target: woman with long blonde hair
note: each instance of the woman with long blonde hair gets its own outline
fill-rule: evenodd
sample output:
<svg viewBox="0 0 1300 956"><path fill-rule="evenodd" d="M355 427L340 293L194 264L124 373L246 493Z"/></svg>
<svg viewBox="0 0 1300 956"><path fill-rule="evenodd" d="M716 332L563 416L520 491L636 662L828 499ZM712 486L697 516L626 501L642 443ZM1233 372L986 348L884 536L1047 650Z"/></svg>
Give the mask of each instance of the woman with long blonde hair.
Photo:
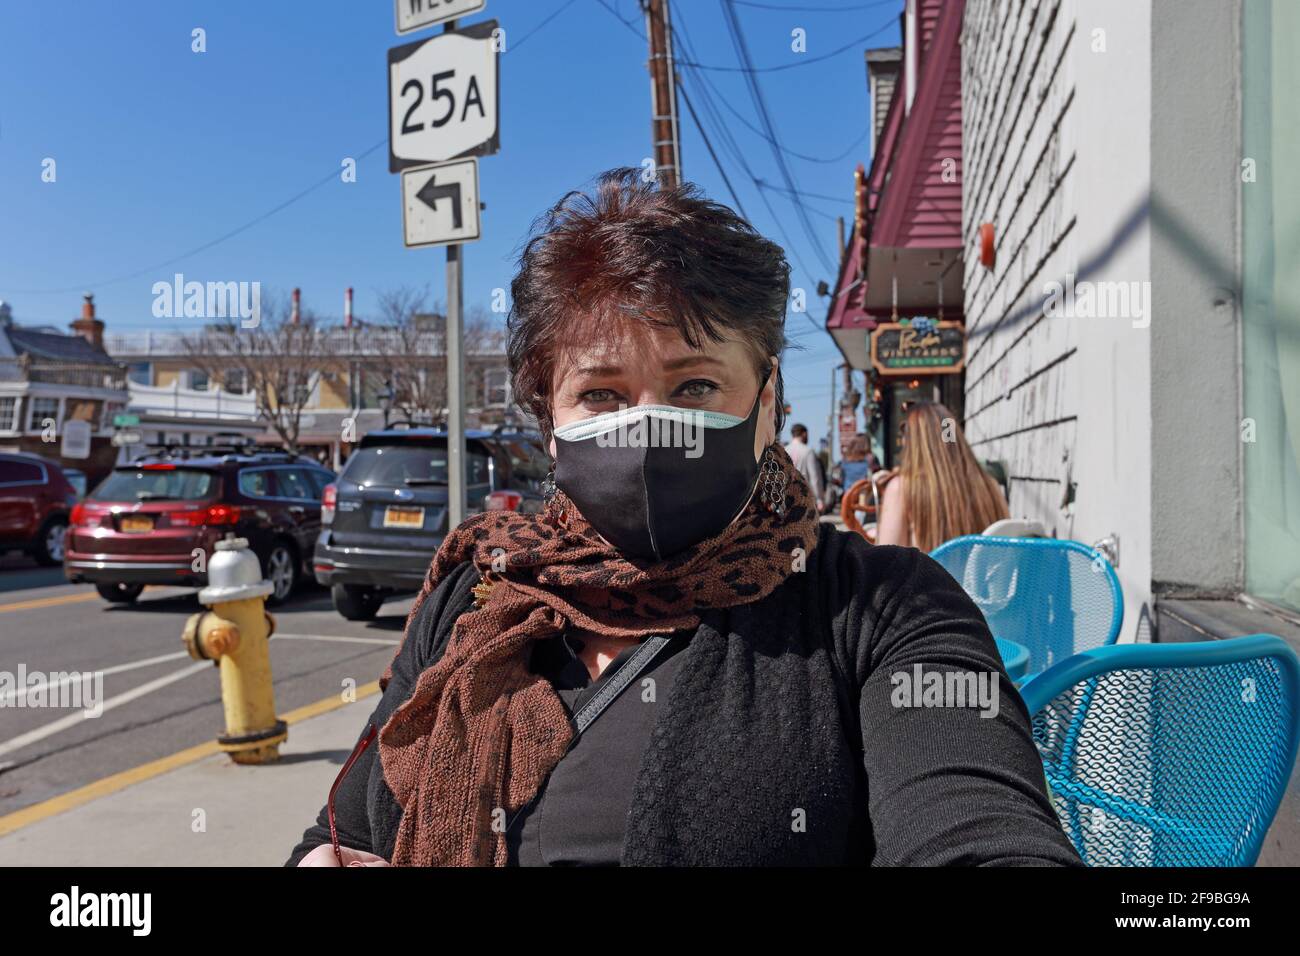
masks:
<svg viewBox="0 0 1300 956"><path fill-rule="evenodd" d="M971 450L954 415L939 403L917 403L908 408L902 427L902 458L900 471L885 485L876 543L913 546L928 552L949 539L968 534L978 534L994 522L1009 517L1008 505L997 482L983 470Z"/></svg>

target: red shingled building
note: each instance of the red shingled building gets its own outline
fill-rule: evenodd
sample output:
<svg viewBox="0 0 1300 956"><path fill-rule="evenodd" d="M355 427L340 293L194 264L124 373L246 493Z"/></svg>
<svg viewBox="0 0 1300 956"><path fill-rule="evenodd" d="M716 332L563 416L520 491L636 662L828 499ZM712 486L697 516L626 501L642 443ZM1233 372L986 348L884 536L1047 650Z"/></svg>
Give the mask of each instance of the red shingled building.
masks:
<svg viewBox="0 0 1300 956"><path fill-rule="evenodd" d="M964 339L962 241L962 115L960 38L965 0L908 0L903 18L904 47L868 51L866 56L873 103L873 153L869 170L857 167L855 224L843 258L826 325L851 370L866 372L867 424L888 465L895 464L898 421L909 400L942 400L961 418ZM841 410L841 438L863 425Z"/></svg>

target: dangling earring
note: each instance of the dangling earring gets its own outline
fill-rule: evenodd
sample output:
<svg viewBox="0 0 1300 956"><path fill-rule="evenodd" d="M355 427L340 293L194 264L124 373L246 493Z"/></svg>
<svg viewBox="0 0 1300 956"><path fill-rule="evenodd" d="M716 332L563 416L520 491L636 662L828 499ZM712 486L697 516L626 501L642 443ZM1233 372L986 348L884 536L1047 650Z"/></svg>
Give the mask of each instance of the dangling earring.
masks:
<svg viewBox="0 0 1300 956"><path fill-rule="evenodd" d="M770 446L765 450L760 467L759 484L759 492L760 500L767 511L781 517L786 511L786 491L788 476L778 461L772 447Z"/></svg>
<svg viewBox="0 0 1300 956"><path fill-rule="evenodd" d="M541 485L544 504L543 519L550 525L564 529L568 529L568 516L567 509L563 507L561 502L557 501L557 487L554 477L554 463L551 467Z"/></svg>

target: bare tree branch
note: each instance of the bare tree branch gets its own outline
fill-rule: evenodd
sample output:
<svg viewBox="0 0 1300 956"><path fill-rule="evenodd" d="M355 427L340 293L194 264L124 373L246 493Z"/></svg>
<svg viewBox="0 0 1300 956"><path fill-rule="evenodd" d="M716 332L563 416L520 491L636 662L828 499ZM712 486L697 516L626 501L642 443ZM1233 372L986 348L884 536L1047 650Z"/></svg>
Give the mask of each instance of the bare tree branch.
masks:
<svg viewBox="0 0 1300 956"><path fill-rule="evenodd" d="M304 309L297 322L293 322L291 307L284 296L263 295L260 324L253 328L244 328L238 319L220 320L183 339L187 358L213 381L228 383L231 372L241 373L245 390L253 396L259 418L267 423L291 453L298 453L303 411L324 376L337 374L345 368L346 337L339 334L342 330L326 329L314 314Z"/></svg>

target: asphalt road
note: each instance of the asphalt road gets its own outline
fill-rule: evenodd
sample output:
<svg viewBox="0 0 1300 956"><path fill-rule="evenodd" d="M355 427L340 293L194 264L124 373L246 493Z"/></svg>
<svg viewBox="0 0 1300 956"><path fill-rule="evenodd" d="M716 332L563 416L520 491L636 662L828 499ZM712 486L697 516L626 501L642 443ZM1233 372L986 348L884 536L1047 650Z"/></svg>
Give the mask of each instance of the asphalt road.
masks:
<svg viewBox="0 0 1300 956"><path fill-rule="evenodd" d="M22 664L28 673L103 671L103 715L89 719L78 709L14 706L17 698L0 685L0 746L0 816L122 771L213 739L224 727L216 666L188 658L180 638L186 618L200 609L194 590L171 587L147 589L135 605L109 605L88 585L69 585L59 568L43 569L22 556L0 556L0 670L16 676ZM340 694L349 679L358 687L378 678L395 651L412 597L390 600L373 622L347 622L332 609L327 591L311 583L303 585L285 605L271 611L278 625L270 646L277 714ZM345 756L355 739L339 739L337 748Z"/></svg>

